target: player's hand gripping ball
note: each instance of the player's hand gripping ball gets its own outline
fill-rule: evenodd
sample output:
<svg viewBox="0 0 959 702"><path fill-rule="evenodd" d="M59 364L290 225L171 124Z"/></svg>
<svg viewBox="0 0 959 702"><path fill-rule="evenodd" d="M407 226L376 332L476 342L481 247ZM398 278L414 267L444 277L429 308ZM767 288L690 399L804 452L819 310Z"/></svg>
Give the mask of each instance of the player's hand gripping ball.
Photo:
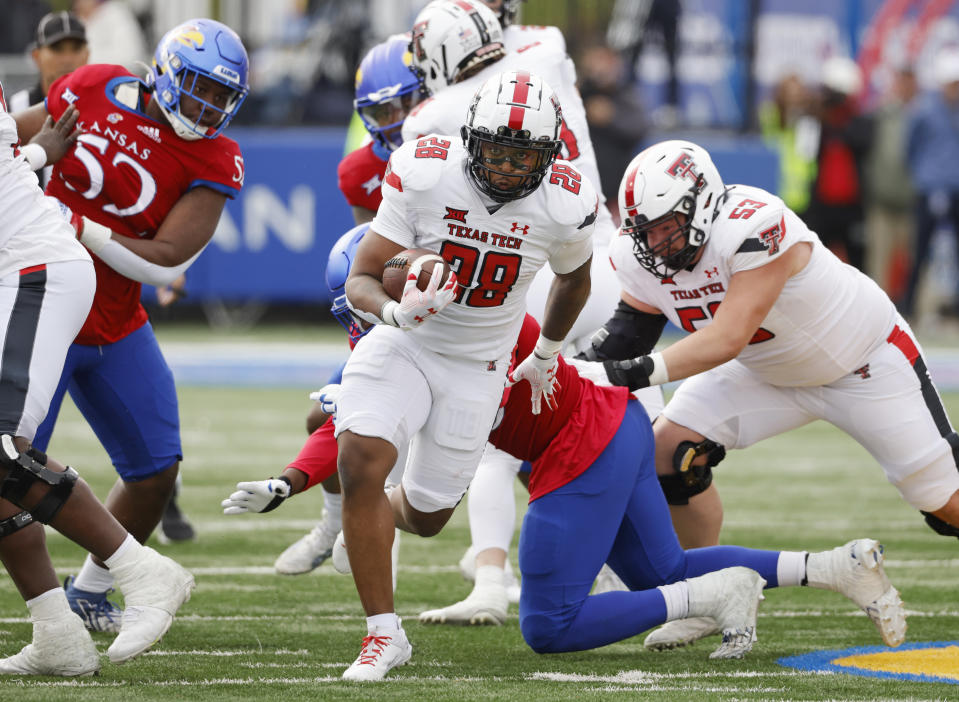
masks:
<svg viewBox="0 0 959 702"><path fill-rule="evenodd" d="M408 277L410 271L418 272L417 287L420 291L425 291L430 281L435 266L440 265L444 268L437 287L442 288L449 280L452 270L448 263L435 252L424 248L414 248L405 250L388 260L384 266L382 281L385 290L390 297L397 301L401 300Z"/></svg>

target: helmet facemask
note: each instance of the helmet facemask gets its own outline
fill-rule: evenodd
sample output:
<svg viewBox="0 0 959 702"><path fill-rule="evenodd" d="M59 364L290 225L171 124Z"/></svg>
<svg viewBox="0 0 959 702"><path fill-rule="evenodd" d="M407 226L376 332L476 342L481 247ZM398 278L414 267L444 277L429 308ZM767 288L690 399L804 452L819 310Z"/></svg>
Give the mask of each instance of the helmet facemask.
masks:
<svg viewBox="0 0 959 702"><path fill-rule="evenodd" d="M513 130L506 126L500 126L494 135L483 127L473 127L463 126L463 134L469 153L468 167L470 176L479 189L497 202L506 202L523 198L535 191L560 149L560 142L556 140L532 140L528 130ZM493 180L498 177L505 177L516 185L497 184ZM509 171L502 167L508 162L510 166Z"/></svg>
<svg viewBox="0 0 959 702"><path fill-rule="evenodd" d="M160 96L159 104L170 121L171 125L180 137L189 140L194 140L205 137L214 138L221 133L246 97L246 91L240 91L211 75L204 75L193 70L185 69L177 56L173 55L164 70L173 70L172 81L174 87L165 89ZM230 90L230 94L223 108L218 107L197 95L197 84L201 76ZM184 95L200 104L200 110L194 120L183 113L183 99ZM203 126L204 118L211 114L215 115L217 119L208 126ZM177 72L177 65L184 69Z"/></svg>

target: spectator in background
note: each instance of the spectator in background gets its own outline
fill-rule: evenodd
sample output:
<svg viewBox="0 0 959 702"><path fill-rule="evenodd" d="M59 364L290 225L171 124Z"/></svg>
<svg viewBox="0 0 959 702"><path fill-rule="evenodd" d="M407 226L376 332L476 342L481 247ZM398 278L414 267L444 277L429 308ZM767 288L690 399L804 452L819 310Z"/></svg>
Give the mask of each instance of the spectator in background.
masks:
<svg viewBox="0 0 959 702"><path fill-rule="evenodd" d="M609 200L609 208L615 220L619 217L615 197L618 189L620 177L646 132L643 107L636 85L626 80L626 70L622 58L618 53L603 45L596 45L586 50L578 62L580 73L579 89L581 94L601 180L602 192Z"/></svg>
<svg viewBox="0 0 959 702"><path fill-rule="evenodd" d="M39 72L38 83L31 89L24 89L12 95L8 102L9 113L16 113L44 100L51 84L60 77L87 63L89 53L84 25L75 15L64 11L46 14L39 22L35 31L35 40L31 55ZM50 164L37 173L41 188L45 187L53 168Z"/></svg>
<svg viewBox="0 0 959 702"><path fill-rule="evenodd" d="M819 129L816 119L810 113L810 93L797 74L789 73L779 80L770 99L759 106L759 121L762 134L767 144L778 153L780 166L778 194L791 210L804 213L809 204L811 185L816 173L815 152Z"/></svg>
<svg viewBox="0 0 959 702"><path fill-rule="evenodd" d="M142 76L144 70L136 64L146 61L149 55L146 41L141 27L131 7L121 0L73 0L72 9L85 25L90 49L90 63L122 65L132 72Z"/></svg>
<svg viewBox="0 0 959 702"><path fill-rule="evenodd" d="M959 48L951 47L941 51L935 60L934 77L937 89L919 100L909 115L906 134L906 160L916 189L916 241L913 266L902 305L902 314L908 318L914 315L918 283L927 260L933 235L937 228L944 223L951 227L954 233L959 232Z"/></svg>
<svg viewBox="0 0 959 702"><path fill-rule="evenodd" d="M820 99L818 110L820 131L816 156L817 172L810 195L809 205L802 217L809 228L817 232L822 242L842 260L862 270L864 266L864 229L862 168L871 138L871 130L868 119L859 113L856 98L862 88L862 78L858 66L852 59L837 56L829 59L823 64Z"/></svg>
<svg viewBox="0 0 959 702"><path fill-rule="evenodd" d="M864 171L866 184L866 271L887 293L894 302L900 302L905 292L914 228L913 211L915 200L911 179L906 162L905 133L908 106L916 93L916 80L912 66L902 66L892 69L887 91L882 102L872 115L874 135L866 160Z"/></svg>
<svg viewBox="0 0 959 702"><path fill-rule="evenodd" d="M607 45L621 52L625 58L628 83L636 83L638 79L636 69L639 58L648 39L651 29L657 29L662 38L663 48L668 68L663 104L654 110L652 116L654 124L659 128L668 129L678 126L680 119L678 68L678 26L682 8L679 0L616 0L607 33Z"/></svg>

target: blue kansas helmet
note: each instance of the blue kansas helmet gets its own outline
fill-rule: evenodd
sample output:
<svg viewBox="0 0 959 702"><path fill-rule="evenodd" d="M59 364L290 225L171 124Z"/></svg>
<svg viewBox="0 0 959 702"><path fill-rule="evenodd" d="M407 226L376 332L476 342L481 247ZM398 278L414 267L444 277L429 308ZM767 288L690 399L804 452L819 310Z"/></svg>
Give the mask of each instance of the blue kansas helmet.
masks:
<svg viewBox="0 0 959 702"><path fill-rule="evenodd" d="M150 80L155 86L154 95L179 137L189 140L217 137L233 118L249 92L249 62L246 50L237 34L224 24L210 19L192 19L176 27L162 37L155 52ZM201 75L228 88L232 91L224 110L194 95L197 81ZM195 122L182 113L181 99L185 94L200 103L202 109ZM219 116L213 127L202 127L201 122L209 110Z"/></svg>
<svg viewBox="0 0 959 702"><path fill-rule="evenodd" d="M348 306L345 293L345 284L360 241L369 229L371 223L367 222L352 228L339 238L330 251L325 275L332 302L331 311L336 320L347 330L351 344L354 344L373 327L355 318Z"/></svg>
<svg viewBox="0 0 959 702"><path fill-rule="evenodd" d="M428 95L418 76L412 68L412 55L409 50L410 35L395 35L371 49L363 59L356 73L354 106L366 128L376 141L390 151L395 150L402 142L400 128L408 113Z"/></svg>

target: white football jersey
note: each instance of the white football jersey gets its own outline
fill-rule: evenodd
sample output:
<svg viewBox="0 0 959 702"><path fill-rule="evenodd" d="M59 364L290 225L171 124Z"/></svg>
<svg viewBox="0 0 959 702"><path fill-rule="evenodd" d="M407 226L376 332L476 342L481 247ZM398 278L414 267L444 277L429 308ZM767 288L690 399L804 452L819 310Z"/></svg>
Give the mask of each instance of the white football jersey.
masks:
<svg viewBox="0 0 959 702"><path fill-rule="evenodd" d="M16 123L7 111L2 88L0 84L0 200L3 204L3 215L0 219L0 277L21 269L40 264L89 258L86 250L77 240L73 229L61 214L57 205L52 199L45 197L39 187L37 177L19 152L19 141Z"/></svg>
<svg viewBox="0 0 959 702"><path fill-rule="evenodd" d="M595 191L601 193L601 182L595 152L591 141L584 107L576 85L575 65L565 52L565 42L557 41L556 34L562 39L561 33L555 27L542 27L511 34L515 36L526 34L528 41L466 80L449 86L417 106L404 122L402 135L405 141L431 133L449 135L459 139L462 127L466 124L468 109L474 95L487 79L507 71L526 70L542 78L553 90L559 100L563 118L560 137L563 144L560 157L572 163L575 168L589 179ZM594 236L597 243L607 243L616 232L611 214L601 206Z"/></svg>
<svg viewBox="0 0 959 702"><path fill-rule="evenodd" d="M453 264L460 284L458 297L443 311L409 333L433 351L477 360L496 360L504 357L515 344L526 308L526 292L537 271L548 262L556 273L570 273L589 259L598 198L589 181L564 161L555 162L537 189L525 198L507 202L490 215L483 197L466 172L467 150L459 141L443 135L432 135L404 143L391 157L382 188L383 200L370 229L406 248L421 247L436 251Z"/></svg>
<svg viewBox="0 0 959 702"><path fill-rule="evenodd" d="M663 281L641 268L633 253L633 240L627 236L616 237L609 251L623 289L631 296L662 311L672 323L690 333L709 324L723 300L732 275L767 264L800 241L813 244L812 258L801 272L790 278L754 337L736 358L763 381L780 386L804 386L825 385L859 368L871 351L884 343L897 313L891 301L872 279L836 258L779 198L759 188L737 185L730 187L713 224L702 258L691 270L686 269Z"/></svg>

